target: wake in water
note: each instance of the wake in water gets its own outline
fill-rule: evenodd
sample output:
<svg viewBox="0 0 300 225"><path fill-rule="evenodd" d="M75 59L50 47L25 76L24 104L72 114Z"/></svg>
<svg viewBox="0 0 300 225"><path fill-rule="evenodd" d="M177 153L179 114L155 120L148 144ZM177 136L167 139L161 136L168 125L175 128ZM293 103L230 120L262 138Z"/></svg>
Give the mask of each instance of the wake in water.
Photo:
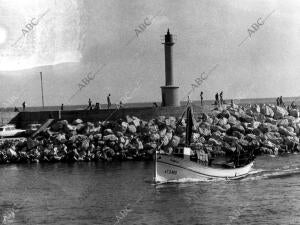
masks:
<svg viewBox="0 0 300 225"><path fill-rule="evenodd" d="M291 167L287 166L286 167L274 169L275 170L255 170L250 172L249 176L243 179L245 181L253 180L268 179L284 178L287 177L296 176L300 174L300 169L299 167L289 166Z"/></svg>
<svg viewBox="0 0 300 225"><path fill-rule="evenodd" d="M189 178L183 178L178 180L174 180L166 182L161 182L155 184L161 185L159 184L175 183L191 183L204 182L208 182L223 181L227 179L221 178L203 178L205 177L197 179Z"/></svg>

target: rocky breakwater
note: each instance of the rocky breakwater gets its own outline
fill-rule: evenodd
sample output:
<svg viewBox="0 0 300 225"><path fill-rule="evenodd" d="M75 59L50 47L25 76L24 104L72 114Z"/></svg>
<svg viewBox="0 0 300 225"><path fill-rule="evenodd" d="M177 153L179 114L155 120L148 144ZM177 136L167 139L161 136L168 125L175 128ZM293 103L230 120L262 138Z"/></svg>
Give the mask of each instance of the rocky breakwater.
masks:
<svg viewBox="0 0 300 225"><path fill-rule="evenodd" d="M55 122L52 126L45 131L40 133L33 138L28 138L20 141L12 140L3 141L0 145L0 162L4 163L15 162L33 162L78 161L119 160L152 160L155 150L159 144L168 145L173 136L174 130L176 126L176 119L173 117L169 118L161 117L147 121L143 121L136 117L131 117L127 116L126 120L98 122L95 123L85 122L79 119L70 124L65 120ZM172 142L176 142L176 137Z"/></svg>
<svg viewBox="0 0 300 225"><path fill-rule="evenodd" d="M203 118L199 130L207 129L206 133L211 133L207 138L209 143L210 143L214 146L219 146L221 150L227 152L226 150L232 148L240 146L243 151L253 149L255 154L268 154L277 155L281 153L299 152L300 148L299 144L300 126L300 120L298 117L299 114L297 109L293 109L288 112L285 108L273 105L256 105L240 106L234 105L234 106L221 109L215 109L210 116L205 114Z"/></svg>
<svg viewBox="0 0 300 225"><path fill-rule="evenodd" d="M167 118L163 116L155 118L149 121L140 120L139 118L127 116L126 120L110 121L91 123L77 119L70 124L66 120L58 121L45 131L40 133L34 138L29 138L22 140L5 141L0 144L0 163L20 162L93 161L103 160L107 161L114 160L152 160L156 148L161 145L161 151L171 153L176 146L184 144L185 140L185 130L186 126L185 119L171 117ZM276 155L281 153L299 151L300 120L296 109L288 112L285 108L272 105L249 105L245 107L234 105L233 106L213 109L209 114L204 113L194 121L192 140L192 145L196 148L204 148L213 155L224 155L234 153L238 147L240 151L246 151L254 150L255 154L271 154Z"/></svg>

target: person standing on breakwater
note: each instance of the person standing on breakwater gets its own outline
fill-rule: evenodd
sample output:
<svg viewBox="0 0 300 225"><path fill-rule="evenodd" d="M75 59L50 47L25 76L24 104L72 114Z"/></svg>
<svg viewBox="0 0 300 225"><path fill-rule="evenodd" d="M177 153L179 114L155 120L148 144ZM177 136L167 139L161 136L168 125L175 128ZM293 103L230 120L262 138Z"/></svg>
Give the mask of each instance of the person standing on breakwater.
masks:
<svg viewBox="0 0 300 225"><path fill-rule="evenodd" d="M279 99L280 106L284 106L285 108L285 103L284 105L282 97L281 95Z"/></svg>
<svg viewBox="0 0 300 225"><path fill-rule="evenodd" d="M201 91L200 95L201 107L203 104L203 91Z"/></svg>
<svg viewBox="0 0 300 225"><path fill-rule="evenodd" d="M25 111L26 105L25 101L22 103L23 111Z"/></svg>
<svg viewBox="0 0 300 225"><path fill-rule="evenodd" d="M65 110L64 109L64 104L61 104L61 111Z"/></svg>
<svg viewBox="0 0 300 225"><path fill-rule="evenodd" d="M219 105L219 95L220 94L216 93L215 98L215 105Z"/></svg>
<svg viewBox="0 0 300 225"><path fill-rule="evenodd" d="M109 95L107 97L107 106L109 110L111 106L111 102L110 97L111 96L109 92Z"/></svg>
<svg viewBox="0 0 300 225"><path fill-rule="evenodd" d="M88 109L90 109L91 111L92 106L92 102L90 98L89 97L88 104Z"/></svg>
<svg viewBox="0 0 300 225"><path fill-rule="evenodd" d="M276 100L276 105L279 106L279 96Z"/></svg>
<svg viewBox="0 0 300 225"><path fill-rule="evenodd" d="M221 91L220 94L220 104L223 105L223 91Z"/></svg>

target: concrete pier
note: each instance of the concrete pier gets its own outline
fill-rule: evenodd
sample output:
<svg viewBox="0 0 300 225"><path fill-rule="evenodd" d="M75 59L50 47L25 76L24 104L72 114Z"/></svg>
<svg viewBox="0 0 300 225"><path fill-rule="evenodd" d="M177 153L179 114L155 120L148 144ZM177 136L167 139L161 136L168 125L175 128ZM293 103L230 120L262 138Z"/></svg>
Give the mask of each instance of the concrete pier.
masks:
<svg viewBox="0 0 300 225"><path fill-rule="evenodd" d="M76 119L81 119L85 122L92 122L108 120L114 120L123 119L127 116L135 116L141 119L145 120L149 120L154 118L158 116L169 116L180 117L187 107L181 106L179 107L143 107L129 108L113 109L91 110L86 110L54 111L18 112L20 113L14 115L8 123L15 124L17 128L26 128L27 125L33 123L44 123L50 118L57 120L66 120L71 123ZM194 110L194 115L199 116L202 111L202 108L198 106L193 106Z"/></svg>

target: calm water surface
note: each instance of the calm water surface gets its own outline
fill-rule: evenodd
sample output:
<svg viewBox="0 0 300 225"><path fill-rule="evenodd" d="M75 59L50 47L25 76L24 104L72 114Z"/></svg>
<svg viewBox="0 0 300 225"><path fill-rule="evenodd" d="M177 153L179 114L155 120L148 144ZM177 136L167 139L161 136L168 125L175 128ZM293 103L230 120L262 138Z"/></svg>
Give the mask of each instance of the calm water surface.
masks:
<svg viewBox="0 0 300 225"><path fill-rule="evenodd" d="M151 182L153 174L153 163L149 162L96 163L48 164L0 165L1 178L0 183L0 217L2 224L127 224L157 224L161 225L168 224L262 224L300 224L300 155L291 155L286 157L274 157L266 156L257 158L254 170L250 176L245 179L237 181L221 181L189 183L174 183L155 186Z"/></svg>

